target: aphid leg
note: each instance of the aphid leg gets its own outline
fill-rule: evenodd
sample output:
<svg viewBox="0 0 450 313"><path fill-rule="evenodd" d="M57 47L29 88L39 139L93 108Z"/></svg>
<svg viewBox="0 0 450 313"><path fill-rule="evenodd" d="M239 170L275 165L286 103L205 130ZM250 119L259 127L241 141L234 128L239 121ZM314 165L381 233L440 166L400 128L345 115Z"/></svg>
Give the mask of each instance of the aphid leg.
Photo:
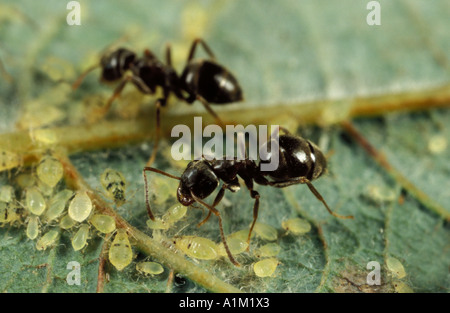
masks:
<svg viewBox="0 0 450 313"><path fill-rule="evenodd" d="M158 147L161 134L161 133L160 110L162 105L162 101L166 102L165 101L164 99L158 99L156 102L156 127L154 145L153 147L151 156L146 165L148 167L153 163L156 157Z"/></svg>
<svg viewBox="0 0 450 313"><path fill-rule="evenodd" d="M203 97L199 95L196 96L196 97L203 105L208 112L210 114L214 117L217 123L218 124L224 129L225 129L225 125L218 115L217 114L211 107L209 103Z"/></svg>
<svg viewBox="0 0 450 313"><path fill-rule="evenodd" d="M191 195L194 200L208 208L213 213L218 217L220 233L224 247L230 260L235 266L240 266L240 265L234 258L229 249L224 233L222 223L222 219L219 211L213 207L209 205L199 198L193 194L191 190Z"/></svg>
<svg viewBox="0 0 450 313"><path fill-rule="evenodd" d="M72 85L72 90L76 90L77 89L88 74L97 68L100 67L100 64L97 64L90 67L82 73Z"/></svg>
<svg viewBox="0 0 450 313"><path fill-rule="evenodd" d="M203 39L199 38L196 38L192 44L188 57L187 61L188 63L193 59L197 45L198 45L199 42L203 47L206 52L212 60L216 60L215 56L210 48L205 42Z"/></svg>
<svg viewBox="0 0 450 313"><path fill-rule="evenodd" d="M164 175L171 178L180 180L181 178L170 174L152 167L144 167L143 171L145 188L145 194L146 206L149 217L152 221L155 221L155 218L152 212L149 201L148 190L148 184L146 172L149 171Z"/></svg>
<svg viewBox="0 0 450 313"><path fill-rule="evenodd" d="M212 207L216 207L219 204L223 197L225 192L226 186L225 184L224 184L217 194L212 206ZM203 225L208 220L211 215L212 211L210 209L208 213L208 214L205 219L200 222L197 226L199 227Z"/></svg>

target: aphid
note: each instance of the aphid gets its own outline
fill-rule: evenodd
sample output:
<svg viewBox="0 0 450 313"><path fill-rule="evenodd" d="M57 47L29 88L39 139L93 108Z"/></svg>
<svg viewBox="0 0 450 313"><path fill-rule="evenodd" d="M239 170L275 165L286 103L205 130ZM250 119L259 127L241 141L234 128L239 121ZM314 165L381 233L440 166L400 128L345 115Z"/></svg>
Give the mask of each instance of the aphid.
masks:
<svg viewBox="0 0 450 313"><path fill-rule="evenodd" d="M66 216L62 217L59 223L59 227L66 230L71 228L76 225L77 222L72 219L69 215L64 215Z"/></svg>
<svg viewBox="0 0 450 313"><path fill-rule="evenodd" d="M256 250L255 255L258 257L273 257L277 255L278 255L281 250L281 248L278 244L274 243L269 243L260 247Z"/></svg>
<svg viewBox="0 0 450 313"><path fill-rule="evenodd" d="M240 188L238 177L242 178L254 201L253 210L253 219L247 239L248 244L258 216L260 194L253 189L254 183L280 188L298 184L306 184L317 199L321 201L330 214L339 218L354 218L350 216L342 216L333 212L311 182L320 177L326 170L326 159L318 147L310 141L291 134L286 130L281 128L286 134L279 136L279 140L272 139L261 147L261 151L268 151L259 163L247 157L243 160L236 158L230 159L224 158L219 160L215 159L211 160L204 158L190 162L180 177L165 172L151 167L144 167L143 172L145 185L147 210L151 220L155 219L149 204L148 193L147 171L155 172L180 181L177 191L177 199L183 206L188 206L196 202L209 209L207 217L199 225L203 224L208 220L212 213L218 217L219 228L224 246L231 262L238 265L228 248L223 230L220 212L216 208L222 199L226 190L236 193ZM278 156L278 167L271 171L261 169L261 165L265 163L271 163L276 152ZM223 183L211 205L202 200L213 194L221 180Z"/></svg>
<svg viewBox="0 0 450 313"><path fill-rule="evenodd" d="M61 179L63 175L63 167L59 160L52 156L48 155L42 158L39 163L36 169L36 173L39 179L45 184L52 188L56 186L56 185Z"/></svg>
<svg viewBox="0 0 450 313"><path fill-rule="evenodd" d="M90 215L93 206L90 198L87 194L86 191L81 190L76 193L69 206L68 211L69 216L74 220L78 222L81 222L85 220Z"/></svg>
<svg viewBox="0 0 450 313"><path fill-rule="evenodd" d="M408 285L404 282L400 281L394 281L393 284L394 288L396 293L414 293L414 290Z"/></svg>
<svg viewBox="0 0 450 313"><path fill-rule="evenodd" d="M89 238L89 225L85 224L83 224L75 234L72 239L72 244L74 251L77 251L82 249L86 246L88 238Z"/></svg>
<svg viewBox="0 0 450 313"><path fill-rule="evenodd" d="M246 239L242 239L234 237L227 236L226 240L230 251L233 255L236 255L244 252L247 250L248 246ZM227 253L224 246L223 242L220 242L217 246L217 253L221 256L227 256Z"/></svg>
<svg viewBox="0 0 450 313"><path fill-rule="evenodd" d="M276 269L279 263L279 261L275 258L268 258L257 262L253 264L253 269L255 273L258 277L267 277L272 276Z"/></svg>
<svg viewBox="0 0 450 313"><path fill-rule="evenodd" d="M120 271L122 270L131 263L133 256L131 247L126 231L122 229L118 229L117 233L109 249L109 258L110 262L114 265L116 269Z"/></svg>
<svg viewBox="0 0 450 313"><path fill-rule="evenodd" d="M300 235L308 232L311 230L311 226L309 222L303 219L299 218L293 218L286 220L282 221L282 228L286 230L289 233L291 233L295 235Z"/></svg>
<svg viewBox="0 0 450 313"><path fill-rule="evenodd" d="M149 228L155 230L165 230L169 229L169 224L158 218L154 220L147 220L146 223Z"/></svg>
<svg viewBox="0 0 450 313"><path fill-rule="evenodd" d="M277 229L276 229L270 225L264 223L256 222L254 225L254 230L255 232L261 239L269 241L274 241L277 239L278 235Z"/></svg>
<svg viewBox="0 0 450 313"><path fill-rule="evenodd" d="M36 185L36 180L37 182L36 176L29 173L20 173L22 174L18 174L15 179L16 182L19 187L25 189L32 186Z"/></svg>
<svg viewBox="0 0 450 313"><path fill-rule="evenodd" d="M404 268L401 262L397 259L393 257L389 257L386 259L386 263L387 267L392 274L395 277L400 279L405 277L406 275L405 269Z"/></svg>
<svg viewBox="0 0 450 313"><path fill-rule="evenodd" d="M158 263L154 262L140 262L136 264L136 270L142 273L152 275L156 275L160 274L164 272L164 268Z"/></svg>
<svg viewBox="0 0 450 313"><path fill-rule="evenodd" d="M36 245L36 249L39 250L45 250L54 243L57 239L59 235L59 232L55 230L51 230L45 234L37 241Z"/></svg>
<svg viewBox="0 0 450 313"><path fill-rule="evenodd" d="M216 244L212 241L206 238L193 236L183 236L174 239L174 243L176 247L190 257L197 259L207 260L211 260L217 258Z"/></svg>
<svg viewBox="0 0 450 313"><path fill-rule="evenodd" d="M3 171L18 167L22 164L22 158L17 154L13 152L0 149L0 171Z"/></svg>
<svg viewBox="0 0 450 313"><path fill-rule="evenodd" d="M125 201L125 197L126 183L125 179L121 173L115 170L107 168L102 174L100 180L102 185L104 189L107 193L114 201L118 206L122 205Z"/></svg>
<svg viewBox="0 0 450 313"><path fill-rule="evenodd" d="M223 125L216 113L212 110L209 103L218 104L227 104L243 100L241 89L236 79L227 69L215 61L215 57L211 50L202 39L195 39L190 50L185 68L180 77L172 66L170 45L166 50L166 65L162 62L149 50L145 50L142 57L137 57L136 53L127 49L120 48L101 58L100 64L91 67L83 73L73 85L73 89L77 88L88 73L98 67L102 69L100 80L106 83L120 82L107 102L101 113L105 114L113 102L121 93L127 83L132 82L143 94L155 94L157 86L162 87L163 97L156 100L156 136L151 158L147 164L151 164L155 157L160 135L160 108L165 106L170 95L172 93L179 99L190 104L197 100L201 102L210 114ZM209 59L194 59L194 54L199 43L209 55Z"/></svg>
<svg viewBox="0 0 450 313"><path fill-rule="evenodd" d="M116 228L116 226L114 218L108 215L96 214L89 219L92 224L99 232L107 234L113 232Z"/></svg>
<svg viewBox="0 0 450 313"><path fill-rule="evenodd" d="M174 205L170 207L167 211L162 217L162 221L166 223L167 224L173 224L180 220L186 215L187 211L187 207L180 204L174 204Z"/></svg>
<svg viewBox="0 0 450 313"><path fill-rule="evenodd" d="M13 200L14 196L14 190L12 186L8 185L5 185L0 187L0 201L5 202L10 202Z"/></svg>
<svg viewBox="0 0 450 313"><path fill-rule="evenodd" d="M27 210L33 214L38 216L42 214L46 208L46 203L44 198L40 191L35 187L30 187L26 189L25 200Z"/></svg>
<svg viewBox="0 0 450 313"><path fill-rule="evenodd" d="M32 240L33 240L38 237L39 231L39 217L37 216L30 216L28 220L28 222L26 232L28 238Z"/></svg>
<svg viewBox="0 0 450 313"><path fill-rule="evenodd" d="M7 202L0 201L0 223L8 223L12 224L16 221L20 220L22 211L23 210L20 206L18 202L15 201Z"/></svg>
<svg viewBox="0 0 450 313"><path fill-rule="evenodd" d="M66 189L64 189L53 196L50 201L48 206L48 210L45 212L44 216L47 221L51 221L58 218L64 211L68 202L71 197L73 197L73 191Z"/></svg>

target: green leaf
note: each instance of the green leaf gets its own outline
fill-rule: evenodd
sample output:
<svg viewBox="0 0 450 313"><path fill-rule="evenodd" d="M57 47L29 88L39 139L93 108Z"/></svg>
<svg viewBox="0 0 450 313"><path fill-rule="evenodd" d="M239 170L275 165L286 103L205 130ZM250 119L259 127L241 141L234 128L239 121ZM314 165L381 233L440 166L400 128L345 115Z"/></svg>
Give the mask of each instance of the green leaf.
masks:
<svg viewBox="0 0 450 313"><path fill-rule="evenodd" d="M7 73L0 76L0 150L14 152L23 158L24 166L1 172L0 185L12 184L20 200L23 190L17 186L16 176L23 172L32 171L38 155L49 149L67 149L72 163L92 190L104 198L99 176L107 167L122 171L128 184L126 204L117 208L109 198L105 202L135 230L143 233L132 240L135 261L119 273L106 259L103 292L195 292L216 291L195 276L189 276L186 269L203 270L219 281L225 290L239 289L248 292L394 292L401 281L417 292L448 292L450 258L448 217L450 213L449 156L450 114L446 108L450 104L449 45L449 7L447 1L381 1L381 26L368 26L366 1L152 1L81 1L81 26L68 26L66 2L48 0L43 2L5 1L0 5L0 58ZM226 257L213 261L182 259L170 263L174 251L169 239L177 235L197 235L221 242L217 221L214 216L200 228L196 226L206 215L202 210L188 210L187 216L159 238L147 226L142 169L151 154L154 129L154 96L139 97L132 86L128 86L107 117L89 124L95 100L85 103L90 96L110 97L113 89L98 83L98 71L88 77L76 92L69 91L65 82L72 83L81 72L97 61L108 45L126 45L139 53L148 47L163 59L165 43L171 42L174 65L181 73L191 42L196 37L203 37L213 50L218 60L237 76L245 94L245 101L215 109L226 122L238 124L279 124L319 144L328 156L328 173L314 183L331 208L340 214L354 216L353 220L341 220L330 215L305 185L293 186L281 189L257 186L261 199L258 221L278 229L279 264L273 277L256 277L251 264L259 259L252 254L265 240L252 238L250 252L236 256L242 267L234 267ZM0 292L96 292L106 238L92 230L86 249L74 253L70 240L76 230L62 231L58 243L45 251L35 250L36 242L26 238L24 223L0 227ZM206 121L213 121L198 102L191 106L170 99L169 107L162 111L164 138L154 166L175 175L182 174L183 164L171 161L169 130L178 123L193 125L192 116L204 116ZM220 207L226 234L247 228L252 220L253 201L243 185L239 193L227 193ZM355 127L386 159L395 171L382 166L337 124L351 118ZM311 223L312 231L300 236L285 233L281 226L282 220L300 216ZM148 258L164 264L165 272L152 278L136 272L136 263ZM81 285L69 285L67 264L73 260L81 264ZM381 264L381 285L369 286L367 280L371 260ZM386 259L397 258L405 268L406 278L396 279L387 267ZM189 279L171 283L171 267ZM159 217L174 202L174 198L154 209ZM41 231L59 227L42 222ZM429 109L411 113L409 109ZM156 179L153 173L149 178L151 184ZM56 189L65 187L62 181Z"/></svg>

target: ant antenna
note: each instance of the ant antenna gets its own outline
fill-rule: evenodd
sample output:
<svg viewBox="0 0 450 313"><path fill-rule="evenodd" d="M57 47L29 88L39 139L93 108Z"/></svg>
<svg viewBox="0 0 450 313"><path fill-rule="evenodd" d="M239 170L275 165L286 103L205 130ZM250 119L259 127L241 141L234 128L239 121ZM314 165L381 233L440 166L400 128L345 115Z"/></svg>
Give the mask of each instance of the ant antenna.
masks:
<svg viewBox="0 0 450 313"><path fill-rule="evenodd" d="M72 85L72 90L76 90L77 89L88 74L97 68L100 67L100 64L95 64L97 65L94 65L85 70Z"/></svg>
<svg viewBox="0 0 450 313"><path fill-rule="evenodd" d="M149 216L152 221L155 221L155 218L152 212L149 201L148 190L148 184L146 172L151 171L156 173L161 174L174 179L180 180L182 178L170 174L152 167L144 167L143 171L145 188L145 193L146 205L147 211Z"/></svg>

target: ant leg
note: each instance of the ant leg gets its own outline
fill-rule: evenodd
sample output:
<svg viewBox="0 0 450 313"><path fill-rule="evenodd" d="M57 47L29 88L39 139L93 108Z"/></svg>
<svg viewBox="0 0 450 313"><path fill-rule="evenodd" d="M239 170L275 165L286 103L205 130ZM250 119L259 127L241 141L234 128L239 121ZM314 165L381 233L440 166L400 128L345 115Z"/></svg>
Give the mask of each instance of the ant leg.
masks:
<svg viewBox="0 0 450 313"><path fill-rule="evenodd" d="M137 86L140 90L146 94L152 94L152 92L139 77L131 76L125 76L121 81L114 91L112 96L110 97L105 105L101 110L101 113L105 114L108 111L115 99L119 97L127 83L131 82Z"/></svg>
<svg viewBox="0 0 450 313"><path fill-rule="evenodd" d="M208 45L206 44L204 40L200 38L196 38L193 43L190 50L187 61L188 63L192 60L195 53L196 48L199 42L201 44L206 52L212 60L214 60L216 59L212 51Z"/></svg>
<svg viewBox="0 0 450 313"><path fill-rule="evenodd" d="M324 199L317 190L309 181L310 180L306 180L305 182L309 188L311 192L315 195L318 200L322 202L330 214L338 218L345 219L353 219L354 217L350 215L351 216L343 216L336 213L331 210Z"/></svg>
<svg viewBox="0 0 450 313"><path fill-rule="evenodd" d="M222 223L222 219L219 211L213 207L204 202L203 200L194 195L192 191L191 190L191 195L194 200L199 203L206 207L213 213L218 217L219 225L220 232L222 241L224 245L224 247L231 262L236 266L240 266L240 264L235 260L230 251L224 234Z"/></svg>
<svg viewBox="0 0 450 313"><path fill-rule="evenodd" d="M88 74L97 68L100 67L100 64L97 64L90 67L82 73L72 85L72 90L76 90L77 89Z"/></svg>
<svg viewBox="0 0 450 313"><path fill-rule="evenodd" d="M199 100L203 105L208 112L210 114L215 118L217 123L223 128L225 128L225 124L223 122L217 114L211 107L209 103L203 97L199 95L197 95L197 100Z"/></svg>
<svg viewBox="0 0 450 313"><path fill-rule="evenodd" d="M250 196L255 200L253 208L253 219L249 232L247 240L248 247L247 245L247 251L249 251L251 236L254 227L258 216L259 208L259 203L260 195L257 191L253 190L253 181L250 179L244 179L245 183L250 192Z"/></svg>
<svg viewBox="0 0 450 313"><path fill-rule="evenodd" d="M322 202L329 213L334 216L338 218L345 219L353 219L354 217L350 215L348 216L343 216L336 213L331 210L324 199L318 191L312 184L309 180L303 177L296 179L287 181L279 182L270 182L268 183L269 185L274 187L281 188L297 184L306 184L310 190L315 196L318 200Z"/></svg>
<svg viewBox="0 0 450 313"><path fill-rule="evenodd" d="M166 44L166 64L171 67L172 67L171 49L171 45L170 44Z"/></svg>
<svg viewBox="0 0 450 313"><path fill-rule="evenodd" d="M160 114L160 109L162 105L162 101L166 101L163 99L158 99L156 103L156 128L154 145L151 156L149 160L146 165L148 167L153 163L156 157L160 136L161 131Z"/></svg>
<svg viewBox="0 0 450 313"><path fill-rule="evenodd" d="M144 167L143 172L144 177L145 193L146 206L147 210L149 216L152 221L155 221L155 218L152 212L149 201L148 190L148 182L146 172L149 171L164 175L171 178L180 180L182 178L170 174L152 167Z"/></svg>
<svg viewBox="0 0 450 313"><path fill-rule="evenodd" d="M222 187L219 191L213 203L212 207L216 207L219 204L223 197L225 192L226 186L227 185L222 185ZM207 217L198 224L197 227L199 227L203 225L208 220L211 215L212 211L210 209L207 216Z"/></svg>

